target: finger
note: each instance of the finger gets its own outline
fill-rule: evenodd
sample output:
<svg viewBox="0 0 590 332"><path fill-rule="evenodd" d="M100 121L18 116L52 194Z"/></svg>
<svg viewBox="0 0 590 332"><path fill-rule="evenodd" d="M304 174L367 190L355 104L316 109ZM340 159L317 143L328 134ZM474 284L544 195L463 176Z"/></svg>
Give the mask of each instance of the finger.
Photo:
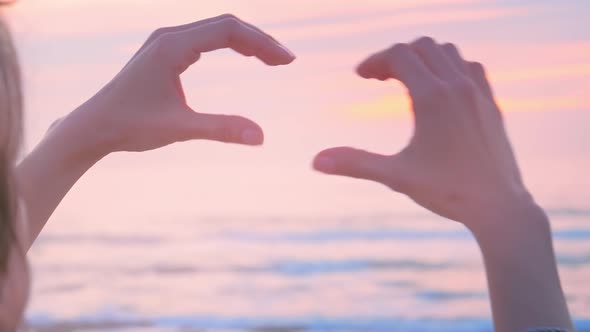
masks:
<svg viewBox="0 0 590 332"><path fill-rule="evenodd" d="M469 70L466 62L461 55L459 51L455 45L451 43L446 43L441 46L446 55L451 61L455 68L455 69L464 74L469 75Z"/></svg>
<svg viewBox="0 0 590 332"><path fill-rule="evenodd" d="M184 141L198 139L218 141L228 143L235 143L249 145L261 145L264 140L264 135L262 130L259 125L252 121L243 117L230 115L218 115L197 113L192 111L189 111L176 121L177 124L175 129L178 134L178 141Z"/></svg>
<svg viewBox="0 0 590 332"><path fill-rule="evenodd" d="M158 38L164 34L168 33L177 32L198 27L206 24L215 22L226 19L234 19L238 20L240 19L231 14L224 14L218 16L190 23L172 27L168 27L160 28L155 31L150 35L146 41L141 47L134 55L131 59L132 60L139 54L143 52L153 42ZM253 25L246 22L240 20L240 22L257 31L276 41L274 38Z"/></svg>
<svg viewBox="0 0 590 332"><path fill-rule="evenodd" d="M374 78L382 80L393 78L401 81L410 91L410 95L414 91L420 90L438 80L426 66L423 62L412 50L407 44L397 44L389 48L377 53L364 60L357 68L357 73L364 78Z"/></svg>
<svg viewBox="0 0 590 332"><path fill-rule="evenodd" d="M53 122L49 127L47 130L47 133L51 132L54 129L61 123L64 118L65 117L61 117L57 119L53 121Z"/></svg>
<svg viewBox="0 0 590 332"><path fill-rule="evenodd" d="M421 37L409 45L419 56L431 71L440 78L446 81L452 81L456 79L459 74L458 70L456 70L450 59L446 55L442 48L430 37Z"/></svg>
<svg viewBox="0 0 590 332"><path fill-rule="evenodd" d="M477 62L468 62L468 66L471 79L476 83L484 94L488 97L493 100L494 98L493 91L489 82L484 68L482 64Z"/></svg>
<svg viewBox="0 0 590 332"><path fill-rule="evenodd" d="M294 60L294 55L284 47L269 37L233 18L228 18L178 32L164 34L156 40L150 48L154 50L158 57L171 68L183 71L199 59L201 53L224 48L230 48L242 54L249 56L255 56L269 65L275 65L288 64Z"/></svg>
<svg viewBox="0 0 590 332"><path fill-rule="evenodd" d="M402 184L400 170L397 165L395 156L387 156L373 153L348 147L341 147L325 150L319 153L314 160L313 167L319 171L328 174L339 175L375 181L386 185L396 190L401 190Z"/></svg>

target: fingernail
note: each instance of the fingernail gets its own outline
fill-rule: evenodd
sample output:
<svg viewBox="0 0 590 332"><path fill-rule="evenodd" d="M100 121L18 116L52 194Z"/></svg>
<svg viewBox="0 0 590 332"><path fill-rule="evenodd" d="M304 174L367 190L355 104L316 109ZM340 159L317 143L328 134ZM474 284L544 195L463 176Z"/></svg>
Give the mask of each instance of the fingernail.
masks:
<svg viewBox="0 0 590 332"><path fill-rule="evenodd" d="M297 58L296 57L294 53L284 46L279 44L280 47L293 59Z"/></svg>
<svg viewBox="0 0 590 332"><path fill-rule="evenodd" d="M258 130L248 128L250 129L245 129L241 134L241 139L242 143L250 145L259 145L263 143L263 133Z"/></svg>
<svg viewBox="0 0 590 332"><path fill-rule="evenodd" d="M323 156L321 157L316 158L314 165L317 170L324 172L332 172L335 168L335 163L333 159L328 157Z"/></svg>

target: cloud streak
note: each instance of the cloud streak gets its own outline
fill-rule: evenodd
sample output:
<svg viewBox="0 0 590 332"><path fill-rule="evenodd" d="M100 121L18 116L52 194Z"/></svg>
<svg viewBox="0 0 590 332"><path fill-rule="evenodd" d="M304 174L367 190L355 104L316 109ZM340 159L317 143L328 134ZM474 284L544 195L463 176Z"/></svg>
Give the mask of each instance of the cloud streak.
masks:
<svg viewBox="0 0 590 332"><path fill-rule="evenodd" d="M541 96L537 97L532 97L500 98L498 102L503 112L543 111L574 110L581 110L590 108L588 101L584 98L576 96ZM387 117L410 116L410 103L408 97L403 95L389 95L383 97L358 103L343 107L343 112L357 116L374 118Z"/></svg>

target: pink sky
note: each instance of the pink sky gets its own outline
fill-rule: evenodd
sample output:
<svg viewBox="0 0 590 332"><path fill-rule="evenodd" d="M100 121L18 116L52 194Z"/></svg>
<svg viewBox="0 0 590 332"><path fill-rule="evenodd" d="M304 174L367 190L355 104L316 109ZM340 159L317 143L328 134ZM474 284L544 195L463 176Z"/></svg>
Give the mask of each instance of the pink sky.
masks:
<svg viewBox="0 0 590 332"><path fill-rule="evenodd" d="M296 52L299 58L290 67L267 68L253 59L246 59L227 51L207 55L183 77L190 104L200 112L235 113L252 117L264 127L267 139L265 147L255 149L204 142L185 143L147 154L120 154L107 158L81 181L56 214L60 219L101 221L108 218L219 215L293 215L362 213L392 209L414 209L412 204L378 185L345 179L330 178L313 173L309 165L314 154L324 147L347 144L383 152L393 152L402 147L412 131L403 89L395 82L383 83L363 80L355 76L352 69L364 56L386 46L425 35L459 44L465 56L486 63L501 103L504 107L520 158L532 186L548 204L582 205L590 191L570 192L569 187L590 182L583 169L588 169L588 147L590 72L590 39L584 23L590 11L585 1L522 1L516 5L508 1L420 1L364 0L360 6L358 1L232 1L198 2L187 0L170 2L129 0L23 0L8 11L19 44L26 78L27 107L27 150L38 141L52 121L85 101L114 75L153 29L162 26L185 23L229 11L265 29ZM537 166L543 161L552 171ZM546 149L538 150L539 140Z"/></svg>

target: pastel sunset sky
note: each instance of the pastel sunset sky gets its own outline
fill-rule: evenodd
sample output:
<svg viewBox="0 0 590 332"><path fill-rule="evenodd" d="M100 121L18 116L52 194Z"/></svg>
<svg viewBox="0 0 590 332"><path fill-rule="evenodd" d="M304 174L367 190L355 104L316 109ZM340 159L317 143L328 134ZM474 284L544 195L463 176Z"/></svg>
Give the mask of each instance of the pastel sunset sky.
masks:
<svg viewBox="0 0 590 332"><path fill-rule="evenodd" d="M88 99L114 76L155 28L194 21L229 12L264 29L292 49L299 58L290 66L271 68L227 50L207 54L182 77L191 106L201 112L239 114L255 119L265 130L266 140L264 147L252 148L208 142L188 142L145 154L116 154L105 159L78 184L56 214L64 220L209 215L306 215L386 212L392 209L415 209L408 200L376 184L319 175L309 167L315 153L329 146L351 145L385 153L400 150L412 133L412 120L405 91L397 82L365 81L354 74L354 66L371 53L398 42L406 42L426 34L459 45L465 57L485 64L507 119L507 124L529 184L541 201L550 205L584 206L590 197L589 157L590 93L590 1L537 1L430 0L414 1L373 0L355 1L280 1L258 0L241 1L61 0L22 0L7 11L21 52L27 98L26 149L30 150L53 121Z"/></svg>

